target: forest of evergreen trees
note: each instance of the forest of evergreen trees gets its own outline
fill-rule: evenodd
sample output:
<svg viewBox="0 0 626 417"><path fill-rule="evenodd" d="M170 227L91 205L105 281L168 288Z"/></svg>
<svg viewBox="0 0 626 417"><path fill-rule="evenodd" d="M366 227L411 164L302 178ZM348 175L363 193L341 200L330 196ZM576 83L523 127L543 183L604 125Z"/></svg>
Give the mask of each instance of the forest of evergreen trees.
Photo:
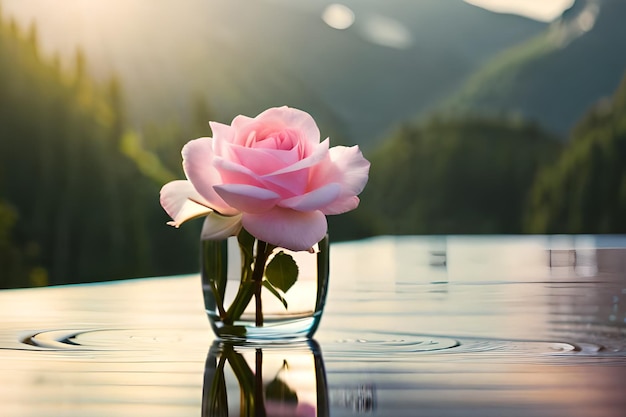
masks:
<svg viewBox="0 0 626 417"><path fill-rule="evenodd" d="M40 54L35 26L25 31L0 12L0 288L24 287L192 272L197 271L199 221L177 230L164 225L168 219L158 203L158 192L163 182L182 177L180 147L191 138L210 134L207 125L211 111L203 100L192 99L195 110L188 123L166 121L148 126L131 126L126 117L123 88L115 78L104 84L94 83L86 71L85 57L78 50L71 66L60 65L59 59ZM534 124L517 121L466 117L462 119L432 118L423 124L402 126L378 148L365 155L372 161L371 177L358 211L328 219L334 241L384 234L536 233L626 233L626 81L612 100L599 104L581 122L566 143L546 133Z"/></svg>
<svg viewBox="0 0 626 417"><path fill-rule="evenodd" d="M574 130L564 150L560 155L556 163L544 168L533 185L526 217L524 231L532 233L586 233L603 234L626 233L626 75L618 89L610 100L604 101L592 108Z"/></svg>
<svg viewBox="0 0 626 417"><path fill-rule="evenodd" d="M0 17L0 288L116 279L196 270L197 245L190 239L193 230L176 231L164 225L167 219L158 202L158 194L162 181L174 178L165 169L157 170L145 163L146 153L141 151L138 135L125 122L121 88L115 79L101 86L94 84L86 73L83 55L78 51L72 70L62 70L58 59L43 57L39 51L35 27L25 32L13 22Z"/></svg>
<svg viewBox="0 0 626 417"><path fill-rule="evenodd" d="M495 119L467 118L454 120L434 118L420 125L403 127L370 156L372 164L370 183L362 195L362 206L344 227L350 232L368 230L362 235L393 234L502 234L534 233L541 234L569 233L612 234L626 233L626 112L626 75L614 97L600 103L590 110L566 141L549 135L533 124Z"/></svg>
<svg viewBox="0 0 626 417"><path fill-rule="evenodd" d="M473 118L450 120L434 118L417 126L404 126L371 156L372 167L370 184L362 196L363 208L371 219L371 234L445 234L488 233L522 233L522 218L527 202L527 193L539 168L551 163L556 157L562 145L557 139L548 135L535 126L519 122Z"/></svg>

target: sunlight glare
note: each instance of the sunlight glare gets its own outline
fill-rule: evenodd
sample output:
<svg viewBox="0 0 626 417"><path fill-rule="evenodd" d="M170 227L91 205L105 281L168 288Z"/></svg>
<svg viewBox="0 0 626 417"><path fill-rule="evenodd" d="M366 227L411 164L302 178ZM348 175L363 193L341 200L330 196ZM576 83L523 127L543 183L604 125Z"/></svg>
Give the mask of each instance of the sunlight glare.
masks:
<svg viewBox="0 0 626 417"><path fill-rule="evenodd" d="M577 19L577 24L581 31L586 32L590 31L594 27L597 17L599 13L599 8L596 4L592 4L586 8L580 15Z"/></svg>
<svg viewBox="0 0 626 417"><path fill-rule="evenodd" d="M354 13L351 9L344 5L335 3L326 7L322 14L322 18L326 24L333 28L337 29L342 30L349 28L354 23L355 17Z"/></svg>
<svg viewBox="0 0 626 417"><path fill-rule="evenodd" d="M368 18L364 23L363 30L366 38L373 43L383 46L399 49L405 49L411 46L413 42L412 35L408 28L400 22L394 19L381 15L375 15Z"/></svg>

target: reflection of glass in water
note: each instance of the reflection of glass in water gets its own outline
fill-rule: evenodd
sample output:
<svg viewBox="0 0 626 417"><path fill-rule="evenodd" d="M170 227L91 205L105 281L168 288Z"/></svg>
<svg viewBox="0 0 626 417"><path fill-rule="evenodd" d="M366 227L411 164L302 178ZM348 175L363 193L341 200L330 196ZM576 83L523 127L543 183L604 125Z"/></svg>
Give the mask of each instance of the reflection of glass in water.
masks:
<svg viewBox="0 0 626 417"><path fill-rule="evenodd" d="M219 341L214 342L207 357L204 380L202 408L202 416L265 416L272 417L295 416L329 416L329 410L327 396L326 377L321 352L316 342L311 340L298 343L264 345L254 344L236 344Z"/></svg>
<svg viewBox="0 0 626 417"><path fill-rule="evenodd" d="M333 405L350 409L356 413L365 413L375 411L375 390L374 385L360 385L354 388L336 389L330 393L330 401Z"/></svg>
<svg viewBox="0 0 626 417"><path fill-rule="evenodd" d="M597 264L596 242L594 236L553 236L549 238L548 262L552 275L571 275L573 272L576 277L592 277L596 275L598 271Z"/></svg>

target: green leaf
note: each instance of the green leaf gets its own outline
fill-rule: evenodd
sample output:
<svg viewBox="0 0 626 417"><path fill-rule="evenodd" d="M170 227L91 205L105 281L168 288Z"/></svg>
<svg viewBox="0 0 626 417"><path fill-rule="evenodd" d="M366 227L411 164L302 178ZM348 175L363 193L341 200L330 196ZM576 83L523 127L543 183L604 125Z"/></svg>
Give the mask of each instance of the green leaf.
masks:
<svg viewBox="0 0 626 417"><path fill-rule="evenodd" d="M262 285L266 288L275 296L281 301L285 308L286 309L288 309L288 305L286 300L284 298L278 291L269 281L265 280L263 280Z"/></svg>
<svg viewBox="0 0 626 417"><path fill-rule="evenodd" d="M297 393L293 390L282 380L278 376L274 380L269 383L266 387L265 394L267 399L278 401L282 403L293 404L298 404L298 398Z"/></svg>
<svg viewBox="0 0 626 417"><path fill-rule="evenodd" d="M242 228L237 236L237 239L241 250L244 254L246 258L251 260L254 258L253 249L256 238L243 228Z"/></svg>
<svg viewBox="0 0 626 417"><path fill-rule="evenodd" d="M265 274L267 279L272 285L285 293L294 285L297 280L299 271L296 263L292 257L282 251L276 254L266 267Z"/></svg>

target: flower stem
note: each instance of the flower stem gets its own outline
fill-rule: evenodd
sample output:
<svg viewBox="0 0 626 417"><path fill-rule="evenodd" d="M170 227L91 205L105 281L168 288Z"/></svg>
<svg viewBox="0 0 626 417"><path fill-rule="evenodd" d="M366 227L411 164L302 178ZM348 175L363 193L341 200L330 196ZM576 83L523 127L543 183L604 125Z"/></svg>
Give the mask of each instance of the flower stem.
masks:
<svg viewBox="0 0 626 417"><path fill-rule="evenodd" d="M220 318L224 321L227 316L227 313L224 308L223 305L223 301L220 292L219 292L217 287L215 281L211 280L210 283L216 302L219 314L220 314Z"/></svg>
<svg viewBox="0 0 626 417"><path fill-rule="evenodd" d="M263 354L262 349L255 349L255 370L254 393L254 405L255 417L266 417L266 412L264 403L263 380L262 370L263 368Z"/></svg>
<svg viewBox="0 0 626 417"><path fill-rule="evenodd" d="M258 240L257 247L257 251L252 278L255 284L255 302L256 308L255 323L257 327L263 327L263 318L261 294L263 277L264 275L266 261L273 248L263 241Z"/></svg>
<svg viewBox="0 0 626 417"><path fill-rule="evenodd" d="M228 309L224 318L223 317L224 324L233 325L236 320L239 320L243 312L249 304L254 294L254 283L252 279L252 267L254 260L252 249L255 239L250 236L252 240L249 244L244 244L241 239L239 241L241 256L241 262L242 266L241 271L241 281L235 298Z"/></svg>
<svg viewBox="0 0 626 417"><path fill-rule="evenodd" d="M241 414L243 416L254 416L255 405L254 392L255 376L242 354L236 351L233 346L226 344L223 355L226 356L240 387L241 396L240 400Z"/></svg>

